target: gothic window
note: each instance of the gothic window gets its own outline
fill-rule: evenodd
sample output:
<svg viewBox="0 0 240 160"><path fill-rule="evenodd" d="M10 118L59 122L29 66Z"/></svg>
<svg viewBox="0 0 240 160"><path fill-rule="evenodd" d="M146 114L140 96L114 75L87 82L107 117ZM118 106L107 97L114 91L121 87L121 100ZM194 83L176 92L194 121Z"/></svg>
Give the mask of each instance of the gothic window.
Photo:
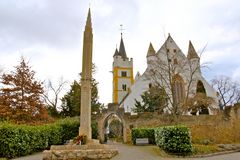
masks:
<svg viewBox="0 0 240 160"><path fill-rule="evenodd" d="M176 104L178 104L183 101L183 100L185 96L184 82L181 76L177 75L175 75L173 79L174 83L172 84L174 84L173 89L174 90L173 97Z"/></svg>
<svg viewBox="0 0 240 160"><path fill-rule="evenodd" d="M169 51L171 50L167 49L167 53L169 53Z"/></svg>
<svg viewBox="0 0 240 160"><path fill-rule="evenodd" d="M122 71L121 74L122 77L127 77L127 72L126 71Z"/></svg>
<svg viewBox="0 0 240 160"><path fill-rule="evenodd" d="M202 93L206 94L206 91L204 86L202 82L200 81L198 81L197 86L196 92L198 93Z"/></svg>
<svg viewBox="0 0 240 160"><path fill-rule="evenodd" d="M126 84L122 84L122 90L125 91L127 90L127 85Z"/></svg>
<svg viewBox="0 0 240 160"><path fill-rule="evenodd" d="M178 64L178 62L176 58L174 60L174 64Z"/></svg>
<svg viewBox="0 0 240 160"><path fill-rule="evenodd" d="M172 50L174 51L175 54L177 50L176 49Z"/></svg>

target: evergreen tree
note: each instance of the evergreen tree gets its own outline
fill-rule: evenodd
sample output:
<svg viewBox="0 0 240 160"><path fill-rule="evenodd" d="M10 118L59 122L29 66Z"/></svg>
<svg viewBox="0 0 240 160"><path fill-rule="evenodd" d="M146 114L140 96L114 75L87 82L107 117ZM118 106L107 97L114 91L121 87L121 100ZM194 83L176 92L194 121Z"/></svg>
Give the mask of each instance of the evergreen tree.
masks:
<svg viewBox="0 0 240 160"><path fill-rule="evenodd" d="M135 105L134 112L154 112L163 113L163 108L164 110L166 103L166 99L165 92L164 90L159 88L155 86L154 86L149 89L149 90L144 92L142 96L141 94L142 102L138 101L135 98Z"/></svg>
<svg viewBox="0 0 240 160"><path fill-rule="evenodd" d="M72 117L73 116L78 116L80 113L80 108L81 90L81 86L80 82L74 81L69 92L66 93L62 99L61 112L60 114L65 117L68 116Z"/></svg>
<svg viewBox="0 0 240 160"><path fill-rule="evenodd" d="M48 116L42 100L41 95L43 91L42 83L34 79L35 73L28 65L25 61L23 57L21 57L20 65L16 66L14 71L13 71L8 74L3 74L1 78L1 82L3 86L0 90L1 94L0 95L0 117L10 119L20 122L31 122L41 120L45 120Z"/></svg>
<svg viewBox="0 0 240 160"><path fill-rule="evenodd" d="M80 80L78 81L74 81L69 92L66 93L62 99L61 112L60 114L65 117L68 116L72 117L73 116L78 116L80 115L81 99L81 82ZM91 96L91 100L92 114L96 114L100 112L102 107L103 107L103 104L100 103L98 99L98 87L97 89L98 82L93 78L92 77L91 84L92 89L91 91L92 95ZM93 74L94 72L95 67L93 65Z"/></svg>

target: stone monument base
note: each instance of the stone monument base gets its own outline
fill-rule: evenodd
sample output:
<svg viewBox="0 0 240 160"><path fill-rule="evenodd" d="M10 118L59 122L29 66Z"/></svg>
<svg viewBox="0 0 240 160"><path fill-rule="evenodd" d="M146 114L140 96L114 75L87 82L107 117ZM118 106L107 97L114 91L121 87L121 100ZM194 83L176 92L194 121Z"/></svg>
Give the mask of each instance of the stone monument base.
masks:
<svg viewBox="0 0 240 160"><path fill-rule="evenodd" d="M109 160L113 157L118 154L118 150L113 147L114 146L103 144L96 143L92 142L94 143L88 143L85 145L70 145L72 144L64 145L52 145L50 149L51 150L45 150L43 153L43 160Z"/></svg>

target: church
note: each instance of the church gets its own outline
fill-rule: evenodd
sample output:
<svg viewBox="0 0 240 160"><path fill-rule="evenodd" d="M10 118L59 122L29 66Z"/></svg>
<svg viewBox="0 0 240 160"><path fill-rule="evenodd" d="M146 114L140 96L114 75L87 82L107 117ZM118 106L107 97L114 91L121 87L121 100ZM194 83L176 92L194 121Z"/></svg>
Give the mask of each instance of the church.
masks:
<svg viewBox="0 0 240 160"><path fill-rule="evenodd" d="M125 112L134 113L134 109L136 101L141 102L143 93L149 90L152 86L157 85L164 89L164 92L169 96L166 99L166 103L167 105L164 112L172 112L168 108L172 108L174 103L170 103L175 101L178 105L186 96L193 97L199 92L199 88L206 96L206 97L210 97L213 101L210 106L207 106L207 114L216 114L215 111L218 110L218 98L217 93L209 83L205 79L202 75L201 70L200 62L200 58L190 40L189 42L188 53L185 55L178 46L173 39L170 34L169 34L162 46L156 52L151 42L146 55L147 63L147 67L142 75L138 71L134 79L133 70L133 58L128 58L125 48L123 39L121 34L121 37L119 49L116 48L115 52L113 56L113 65L112 69L113 77L113 90L112 99L113 103L118 104L120 108L124 108ZM190 112L184 114L191 114Z"/></svg>

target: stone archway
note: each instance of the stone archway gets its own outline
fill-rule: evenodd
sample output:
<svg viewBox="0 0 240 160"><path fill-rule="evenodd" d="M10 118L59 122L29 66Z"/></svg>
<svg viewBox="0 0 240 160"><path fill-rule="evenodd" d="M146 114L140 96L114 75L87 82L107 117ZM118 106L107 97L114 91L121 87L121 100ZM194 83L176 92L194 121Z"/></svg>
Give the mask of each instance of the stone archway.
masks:
<svg viewBox="0 0 240 160"><path fill-rule="evenodd" d="M113 139L119 141L121 139L122 141L123 135L123 123L121 118L119 118L119 116L114 113L111 114L106 118L103 127L104 125L104 130L103 128L104 134L104 142L107 142L108 139L112 139L113 141Z"/></svg>
<svg viewBox="0 0 240 160"><path fill-rule="evenodd" d="M117 104L109 104L108 107L108 109L103 111L102 115L97 119L98 123L98 131L99 139L100 143L104 143L105 141L106 124L110 118L114 115L121 122L123 130L122 128L123 143L124 142L126 142L126 125L125 121L123 117L124 117L124 110L123 108L119 108Z"/></svg>

